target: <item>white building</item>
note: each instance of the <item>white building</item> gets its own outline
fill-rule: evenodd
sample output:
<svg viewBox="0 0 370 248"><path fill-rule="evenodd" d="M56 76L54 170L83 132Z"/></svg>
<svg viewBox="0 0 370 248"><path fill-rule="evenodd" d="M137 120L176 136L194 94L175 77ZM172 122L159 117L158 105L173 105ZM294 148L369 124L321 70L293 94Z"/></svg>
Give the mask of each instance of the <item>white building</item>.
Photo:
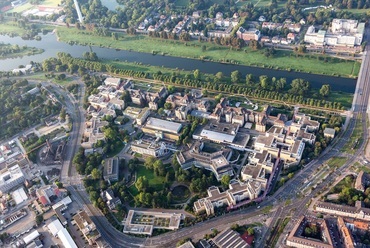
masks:
<svg viewBox="0 0 370 248"><path fill-rule="evenodd" d="M0 176L0 190L2 194L9 192L12 189L24 183L25 179L24 175L21 169L18 164L12 167L2 170Z"/></svg>
<svg viewBox="0 0 370 248"><path fill-rule="evenodd" d="M61 241L63 243L63 247L68 248L77 248L77 246L75 242L73 240L71 236L67 230L62 226L61 222L57 219L47 225L48 228L50 232L54 237L58 237Z"/></svg>
<svg viewBox="0 0 370 248"><path fill-rule="evenodd" d="M365 23L360 23L356 20L340 19L334 19L328 31L320 30L316 33L314 25L309 27L304 38L304 42L308 43L321 46L325 45L334 46L347 46L352 47L361 45L363 38L365 27Z"/></svg>

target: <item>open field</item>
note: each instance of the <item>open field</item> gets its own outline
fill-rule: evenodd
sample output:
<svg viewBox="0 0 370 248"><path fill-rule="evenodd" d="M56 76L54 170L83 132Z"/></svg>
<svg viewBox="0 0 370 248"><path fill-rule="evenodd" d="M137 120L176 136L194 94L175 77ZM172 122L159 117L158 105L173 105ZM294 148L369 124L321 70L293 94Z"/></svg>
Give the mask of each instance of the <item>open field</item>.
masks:
<svg viewBox="0 0 370 248"><path fill-rule="evenodd" d="M317 74L334 75L338 75L346 77L357 76L357 70L353 70L354 65L358 62L350 61L341 61L337 60L329 62L318 60L316 55L308 56L300 56L297 58L293 52L287 51L278 51L274 58L266 58L262 50L254 51L248 47L246 47L238 51L206 42L193 41L189 42L185 42L170 40L164 40L152 38L142 35L133 36L120 34L119 40L114 40L110 37L103 37L95 35L85 30L79 30L74 28L58 27L57 32L60 41L67 42L75 42L84 45L91 45L149 53L153 53L159 55L168 55L178 57L185 57L195 59L203 59L218 62L226 62L254 66L271 68L285 70L291 70L307 72ZM206 47L206 51L202 51L202 46ZM90 42L81 42L86 40Z"/></svg>

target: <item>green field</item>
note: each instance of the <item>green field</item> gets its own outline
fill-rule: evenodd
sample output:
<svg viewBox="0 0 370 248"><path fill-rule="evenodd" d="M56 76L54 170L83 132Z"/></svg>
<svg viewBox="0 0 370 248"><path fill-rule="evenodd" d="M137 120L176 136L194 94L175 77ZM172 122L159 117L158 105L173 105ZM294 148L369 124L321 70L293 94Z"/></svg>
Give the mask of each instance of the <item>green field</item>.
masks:
<svg viewBox="0 0 370 248"><path fill-rule="evenodd" d="M141 35L132 36L128 35L120 35L119 40L114 40L110 37L103 37L95 35L85 30L79 30L74 28L58 27L57 32L59 40L65 42L73 42L84 45L91 45L126 50L157 54L157 56L166 55L196 59L208 60L218 62L223 62L262 67L286 70L291 70L307 72L316 74L337 75L345 77L357 76L357 70L352 70L357 62L351 61L337 61L326 62L317 59L316 55L308 56L300 56L297 58L291 51L278 51L274 58L266 58L263 50L254 51L247 47L239 51L231 50L228 48L205 42L194 41L186 42L156 39ZM202 46L206 46L206 50L202 52ZM82 42L86 40L90 42Z"/></svg>
<svg viewBox="0 0 370 248"><path fill-rule="evenodd" d="M347 108L351 108L353 99L353 94L341 92L335 92L331 91L330 94L325 100L338 102L342 104L341 105Z"/></svg>
<svg viewBox="0 0 370 248"><path fill-rule="evenodd" d="M16 35L20 35L24 33L26 31L18 26L16 22L7 22L6 24L4 23L0 23L0 33L3 34L8 34L12 33Z"/></svg>
<svg viewBox="0 0 370 248"><path fill-rule="evenodd" d="M165 177L157 176L154 174L153 170L146 169L144 166L139 166L136 172L137 172L137 178L143 176L145 176L149 183L149 187L153 189L155 191L159 191L163 189L163 186L165 182ZM132 185L129 189L130 193L134 196L135 196L139 193L135 185Z"/></svg>

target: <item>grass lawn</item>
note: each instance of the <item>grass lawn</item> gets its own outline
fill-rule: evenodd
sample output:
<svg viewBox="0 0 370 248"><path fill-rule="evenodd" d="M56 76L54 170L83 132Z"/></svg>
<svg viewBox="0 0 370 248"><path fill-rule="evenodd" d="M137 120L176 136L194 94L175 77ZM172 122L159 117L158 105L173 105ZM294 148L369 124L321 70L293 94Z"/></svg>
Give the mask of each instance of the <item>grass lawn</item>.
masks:
<svg viewBox="0 0 370 248"><path fill-rule="evenodd" d="M119 40L114 40L110 37L101 37L93 34L85 30L79 30L75 28L57 27L57 33L60 41L67 42L73 41L83 45L91 45L149 53L156 53L157 56L164 55L169 55L177 57L183 57L195 59L205 59L217 62L227 62L246 65L271 68L285 70L292 70L308 72L316 74L337 75L348 77L353 76L353 67L356 62L350 61L337 61L325 62L316 58L316 56L296 57L291 51L278 51L274 58L267 59L263 53L263 50L254 51L247 47L239 51L231 50L228 48L205 42L193 41L189 42L185 42L170 40L163 40L141 35L133 36L120 34ZM202 51L203 44L207 49ZM82 42L87 40L90 42Z"/></svg>
<svg viewBox="0 0 370 248"><path fill-rule="evenodd" d="M357 146L363 142L363 138L362 121L361 119L362 117L360 113L357 118L356 124L352 134L350 138L342 149L342 151L352 154L354 154L356 146Z"/></svg>
<svg viewBox="0 0 370 248"><path fill-rule="evenodd" d="M51 80L53 82L63 86L67 86L67 85L75 83L75 80L74 82L73 77L68 77L68 76L63 80L52 79L46 78L44 73L34 73L36 74L27 75L27 79L39 80L46 81Z"/></svg>
<svg viewBox="0 0 370 248"><path fill-rule="evenodd" d="M157 176L154 174L153 170L146 169L144 166L139 166L136 172L137 172L137 178L144 176L146 177L149 183L149 187L150 187L155 191L159 191L163 189L163 185L165 181L165 177ZM134 196L135 196L140 193L139 192L134 184L129 189L130 193Z"/></svg>
<svg viewBox="0 0 370 248"><path fill-rule="evenodd" d="M121 141L119 146L115 145L114 148L114 150L111 150L108 154L107 152L107 157L112 157L116 155L124 148L124 145Z"/></svg>
<svg viewBox="0 0 370 248"><path fill-rule="evenodd" d="M326 100L330 101L337 102L341 103L341 105L347 108L351 108L353 99L353 94L341 92L334 92L332 91Z"/></svg>
<svg viewBox="0 0 370 248"><path fill-rule="evenodd" d="M18 26L16 22L7 22L5 23L0 23L0 32L1 34L12 33L18 35L20 35L24 33L26 31Z"/></svg>
<svg viewBox="0 0 370 248"><path fill-rule="evenodd" d="M332 157L327 163L330 168L336 168L342 166L348 159L345 157Z"/></svg>

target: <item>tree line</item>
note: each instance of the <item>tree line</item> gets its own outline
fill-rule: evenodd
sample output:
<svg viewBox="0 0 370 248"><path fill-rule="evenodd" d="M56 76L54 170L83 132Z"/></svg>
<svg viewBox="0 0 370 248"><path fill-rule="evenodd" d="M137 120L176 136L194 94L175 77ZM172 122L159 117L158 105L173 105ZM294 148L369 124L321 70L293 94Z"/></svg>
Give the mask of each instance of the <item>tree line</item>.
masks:
<svg viewBox="0 0 370 248"><path fill-rule="evenodd" d="M160 72L152 73L117 68L112 65L103 63L96 61L89 61L77 58L73 58L71 55L64 53L58 53L58 58L48 59L43 62L44 69L44 63L48 63L47 70L50 71L59 66L63 66L74 67L75 71L80 69L106 72L124 77L128 77L147 78L157 80L169 84L195 88L201 88L209 91L213 91L231 94L238 94L250 97L268 100L284 102L292 104L300 104L314 107L318 107L336 110L343 110L344 108L340 102L335 102L329 101L323 98L313 98L308 94L310 89L310 83L303 79L294 79L291 83L289 88L286 87L286 80L282 78L278 79L273 77L263 76L257 78L250 74L246 75L245 83L242 83L242 75L238 70L231 73L231 84L221 75L221 78L215 77L213 81L209 79L205 81L194 78L188 75L184 77L175 74L169 75L165 75ZM330 92L330 86L324 86L328 89L322 91L322 96L327 96L326 92Z"/></svg>

